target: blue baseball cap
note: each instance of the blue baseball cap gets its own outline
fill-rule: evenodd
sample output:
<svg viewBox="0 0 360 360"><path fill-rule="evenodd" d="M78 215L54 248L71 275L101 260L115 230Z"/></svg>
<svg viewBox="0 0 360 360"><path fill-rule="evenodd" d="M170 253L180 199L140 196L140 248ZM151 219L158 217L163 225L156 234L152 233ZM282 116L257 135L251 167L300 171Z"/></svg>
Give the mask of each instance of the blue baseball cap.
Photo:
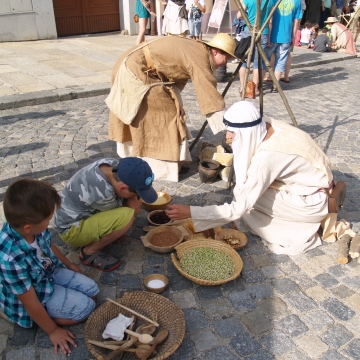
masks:
<svg viewBox="0 0 360 360"><path fill-rule="evenodd" d="M157 200L158 196L154 188L151 186L154 180L154 175L148 163L143 160L139 158L134 157L122 158L117 166L114 170L113 170L124 184L135 190L140 197L147 203L153 203Z"/></svg>

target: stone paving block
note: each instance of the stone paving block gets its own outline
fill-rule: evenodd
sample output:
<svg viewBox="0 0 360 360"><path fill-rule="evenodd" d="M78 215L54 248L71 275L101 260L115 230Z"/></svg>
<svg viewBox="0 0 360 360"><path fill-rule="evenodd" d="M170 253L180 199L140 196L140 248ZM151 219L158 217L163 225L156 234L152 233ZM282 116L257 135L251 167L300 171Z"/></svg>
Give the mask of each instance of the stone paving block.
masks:
<svg viewBox="0 0 360 360"><path fill-rule="evenodd" d="M294 340L298 347L302 349L310 358L315 359L319 359L322 354L326 351L328 350L328 346L324 343L316 336L312 334L305 334L305 335L294 338Z"/></svg>
<svg viewBox="0 0 360 360"><path fill-rule="evenodd" d="M276 297L272 297L270 298L264 299L258 302L258 308L260 308L267 317L272 320L277 319L277 318L288 314L289 311L287 306L280 298Z"/></svg>
<svg viewBox="0 0 360 360"><path fill-rule="evenodd" d="M257 270L243 270L241 274L246 283L256 283L261 282L265 280L265 277L261 271Z"/></svg>
<svg viewBox="0 0 360 360"><path fill-rule="evenodd" d="M207 330L204 330L190 335L190 339L194 342L195 346L198 351L206 351L211 349L217 346L218 344L217 338L215 336L211 331Z"/></svg>
<svg viewBox="0 0 360 360"><path fill-rule="evenodd" d="M324 252L319 248L321 247L317 247L317 248L307 251L306 254L309 258L313 258L319 256L324 255Z"/></svg>
<svg viewBox="0 0 360 360"><path fill-rule="evenodd" d="M227 338L234 335L238 335L244 332L244 329L239 319L238 319L234 317L230 317L232 318L227 318L219 320L213 322L213 324L216 330L222 338Z"/></svg>
<svg viewBox="0 0 360 360"><path fill-rule="evenodd" d="M352 277L344 277L342 280L343 284L344 284L355 291L356 291L360 290L360 278L359 276L356 276Z"/></svg>
<svg viewBox="0 0 360 360"><path fill-rule="evenodd" d="M273 360L274 358L268 351L264 350L260 350L255 354L253 354L247 357L246 359L249 360Z"/></svg>
<svg viewBox="0 0 360 360"><path fill-rule="evenodd" d="M68 359L67 355L65 355L59 351L58 354L54 354L54 352L53 348L49 348L51 349L40 349L39 353L40 359L41 360L64 360Z"/></svg>
<svg viewBox="0 0 360 360"><path fill-rule="evenodd" d="M234 314L237 311L231 305L231 304L226 298L222 298L222 299L206 301L206 302L202 304L202 307L207 317L215 319L220 318L228 317Z"/></svg>
<svg viewBox="0 0 360 360"><path fill-rule="evenodd" d="M174 276L169 276L169 280L171 288L174 291L178 291L190 289L193 287L193 283L192 282L181 275L176 275Z"/></svg>
<svg viewBox="0 0 360 360"><path fill-rule="evenodd" d="M100 283L99 286L99 290L100 290L97 296L97 300L96 301L97 305L101 304L107 301L107 298L114 299L116 298L116 286L112 286L104 285Z"/></svg>
<svg viewBox="0 0 360 360"><path fill-rule="evenodd" d="M183 310L184 314L186 323L186 332L191 332L197 330L203 329L209 326L209 323L204 316L203 312L201 310L195 309L185 309Z"/></svg>
<svg viewBox="0 0 360 360"><path fill-rule="evenodd" d="M205 358L208 360L217 360L221 359L232 360L237 360L238 358L239 357L235 355L229 351L226 347L222 346L220 346L206 353Z"/></svg>
<svg viewBox="0 0 360 360"><path fill-rule="evenodd" d="M288 294L284 297L286 301L290 303L291 306L298 311L303 312L308 311L310 310L318 307L317 303L314 300L307 296L303 293L298 291L295 291Z"/></svg>
<svg viewBox="0 0 360 360"><path fill-rule="evenodd" d="M315 279L325 288L331 288L340 283L333 277L329 274L328 273L324 273L316 276Z"/></svg>
<svg viewBox="0 0 360 360"><path fill-rule="evenodd" d="M315 286L318 284L314 281L308 276L304 273L300 272L296 274L293 279L300 287L300 288L304 290Z"/></svg>
<svg viewBox="0 0 360 360"><path fill-rule="evenodd" d="M331 296L329 292L321 286L317 285L317 286L312 287L305 290L305 293L311 298L318 302L330 297Z"/></svg>
<svg viewBox="0 0 360 360"><path fill-rule="evenodd" d="M256 308L256 304L249 294L245 291L242 292L234 291L230 293L229 293L228 297L232 304L238 311L243 312L249 311L254 309Z"/></svg>
<svg viewBox="0 0 360 360"><path fill-rule="evenodd" d="M210 286L212 287L206 286L199 286L196 290L197 294L201 300L212 300L217 299L222 297L222 293L221 288L220 286Z"/></svg>
<svg viewBox="0 0 360 360"><path fill-rule="evenodd" d="M250 332L251 333L255 335L259 335L272 329L274 325L272 321L261 311L262 310L258 308L254 310L240 316L242 323L247 327Z"/></svg>
<svg viewBox="0 0 360 360"><path fill-rule="evenodd" d="M178 349L168 358L171 360L177 360L190 359L194 359L195 351L194 345L193 344L189 339L185 339L180 345Z"/></svg>
<svg viewBox="0 0 360 360"><path fill-rule="evenodd" d="M357 339L353 339L344 349L343 352L352 359L358 359L360 352L360 340L359 338L355 338Z"/></svg>
<svg viewBox="0 0 360 360"><path fill-rule="evenodd" d="M346 321L352 318L355 314L355 312L353 311L337 299L335 298L329 298L321 302L321 305L331 314L337 318L343 321Z"/></svg>
<svg viewBox="0 0 360 360"><path fill-rule="evenodd" d="M273 263L286 263L291 261L290 257L286 255L277 254L269 253L267 256L270 258Z"/></svg>
<svg viewBox="0 0 360 360"><path fill-rule="evenodd" d="M144 278L149 275L154 274L160 274L165 275L165 270L163 266L158 265L150 266L146 266L146 264L144 264L143 269L143 276ZM170 284L171 286L170 277L169 279Z"/></svg>
<svg viewBox="0 0 360 360"><path fill-rule="evenodd" d="M334 326L330 328L325 332L323 333L322 338L323 341L330 346L335 348L339 348L343 345L350 341L353 337L354 335L343 326L344 325L339 324L335 324Z"/></svg>
<svg viewBox="0 0 360 360"><path fill-rule="evenodd" d="M36 357L35 348L33 347L26 347L15 350L11 350L6 353L6 360L18 360L31 359L35 359Z"/></svg>
<svg viewBox="0 0 360 360"><path fill-rule="evenodd" d="M8 343L12 346L20 346L33 345L35 341L36 331L37 333L37 327L31 328L23 328L15 324L14 329L14 334Z"/></svg>
<svg viewBox="0 0 360 360"><path fill-rule="evenodd" d="M7 346L8 340L8 335L5 335L1 334L0 337L0 357L2 353L3 353Z"/></svg>
<svg viewBox="0 0 360 360"><path fill-rule="evenodd" d="M255 266L259 267L268 266L272 265L272 262L268 254L262 254L258 255L252 255L251 258L255 265Z"/></svg>
<svg viewBox="0 0 360 360"><path fill-rule="evenodd" d="M336 297L341 298L347 298L354 294L354 292L348 288L349 287L343 285L339 285L339 286L334 287L331 289L331 293L335 295Z"/></svg>
<svg viewBox="0 0 360 360"><path fill-rule="evenodd" d="M329 273L337 278L339 278L345 276L348 272L346 268L342 265L339 265L339 264L328 268L327 270L328 272Z"/></svg>
<svg viewBox="0 0 360 360"><path fill-rule="evenodd" d="M110 272L103 272L100 278L100 280L103 284L108 285L115 285L119 283L123 284L124 287L130 289L134 288L134 284L139 282L139 278L137 274L136 275L130 274L127 276L121 275L121 271L126 265L123 261L120 266L116 269Z"/></svg>
<svg viewBox="0 0 360 360"><path fill-rule="evenodd" d="M123 290L132 290L132 291L136 290L140 290L142 287L142 281L139 275L135 274L127 274L125 275L118 275L118 281L119 287Z"/></svg>
<svg viewBox="0 0 360 360"><path fill-rule="evenodd" d="M355 315L355 316L346 322L346 328L356 336L360 333L360 315L358 314Z"/></svg>
<svg viewBox="0 0 360 360"><path fill-rule="evenodd" d="M321 310L315 310L308 312L302 316L302 319L307 326L311 329L317 331L330 326L334 323L334 321L325 311Z"/></svg>
<svg viewBox="0 0 360 360"><path fill-rule="evenodd" d="M256 285L251 285L247 287L247 291L254 300L257 301L261 300L261 299L270 297L274 294L273 293L272 289L268 286L264 284L254 284Z"/></svg>
<svg viewBox="0 0 360 360"><path fill-rule="evenodd" d="M287 335L290 335L291 337L295 337L300 335L308 331L309 329L296 315L292 314L283 318L277 322L276 327L278 328Z"/></svg>
<svg viewBox="0 0 360 360"><path fill-rule="evenodd" d="M0 334L7 335L8 335L11 337L13 336L14 332L14 324L9 322L10 321L0 318ZM1 314L0 316L2 316Z"/></svg>
<svg viewBox="0 0 360 360"><path fill-rule="evenodd" d="M244 280L240 278L237 278L234 280L226 283L221 286L224 292L237 291L244 291L245 289L245 284Z"/></svg>
<svg viewBox="0 0 360 360"><path fill-rule="evenodd" d="M266 336L261 339L261 343L273 354L274 354L278 357L283 355L293 350L295 346L294 342L289 338L282 332L278 330L273 330L270 334Z"/></svg>
<svg viewBox="0 0 360 360"><path fill-rule="evenodd" d="M330 350L323 354L323 356L319 359L322 360L345 360L347 359L336 351L334 350Z"/></svg>
<svg viewBox="0 0 360 360"><path fill-rule="evenodd" d="M171 296L175 304L177 304L180 308L184 309L189 308L196 308L198 307L194 296L190 291L185 291L183 292L173 293Z"/></svg>
<svg viewBox="0 0 360 360"><path fill-rule="evenodd" d="M249 333L245 332L244 333L236 336L231 339L230 344L240 356L241 357L252 354L258 351L261 347L261 346L256 340L251 337Z"/></svg>
<svg viewBox="0 0 360 360"><path fill-rule="evenodd" d="M278 278L284 276L284 274L277 266L273 265L269 266L263 266L261 270L263 274L264 274L266 278Z"/></svg>
<svg viewBox="0 0 360 360"><path fill-rule="evenodd" d="M306 263L302 264L301 268L308 276L313 277L314 277L324 272L325 269L326 271L326 268L321 268L317 262L317 261L320 257L320 256L315 259L316 260L312 259L310 260Z"/></svg>
<svg viewBox="0 0 360 360"><path fill-rule="evenodd" d="M143 261L139 260L131 260L127 261L123 271L124 274L137 274L141 272L142 270L143 265Z"/></svg>
<svg viewBox="0 0 360 360"><path fill-rule="evenodd" d="M244 250L247 255L262 254L266 251L264 247L259 240L255 240L254 238L254 241L249 241L247 245Z"/></svg>
<svg viewBox="0 0 360 360"><path fill-rule="evenodd" d="M275 290L281 294L286 294L286 293L294 291L299 290L299 288L297 284L295 282L288 278L284 278L282 279L274 279L271 281L271 285L273 286Z"/></svg>

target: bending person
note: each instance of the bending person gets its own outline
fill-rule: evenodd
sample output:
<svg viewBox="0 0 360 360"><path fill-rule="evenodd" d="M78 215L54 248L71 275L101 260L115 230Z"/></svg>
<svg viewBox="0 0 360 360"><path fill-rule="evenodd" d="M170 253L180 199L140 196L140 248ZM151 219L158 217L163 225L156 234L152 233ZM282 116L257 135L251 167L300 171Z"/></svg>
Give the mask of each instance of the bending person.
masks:
<svg viewBox="0 0 360 360"><path fill-rule="evenodd" d="M234 57L235 41L232 37L226 34L219 33L215 35L211 41L206 43L177 36L162 37L146 44L130 49L120 57L113 69L111 92L106 102L110 109L109 122L109 139L117 142L117 152L121 158L132 156L140 157L147 161L154 172L156 180L162 180L178 181L178 173L183 162L191 161L191 157L188 147L187 140L193 138L187 129L185 116L180 93L191 78L202 115L206 115L211 129L215 133L223 129L222 125L223 111L226 106L221 95L216 89L217 83L213 74L218 67L227 63L228 58Z"/></svg>
<svg viewBox="0 0 360 360"><path fill-rule="evenodd" d="M241 101L231 106L224 116L224 123L227 129L226 138L232 140L236 181L234 192L235 199L231 204L201 207L174 204L167 207L167 214L173 221L191 217L197 232L234 221L237 227L243 231L250 231L260 237L273 253L295 255L314 248L322 244L318 231L321 223L328 216L328 199L325 191L332 188L333 178L329 159L308 134L288 124L268 118L262 118L257 108L251 102ZM328 229L324 227L324 233L328 233Z"/></svg>
<svg viewBox="0 0 360 360"><path fill-rule="evenodd" d="M332 49L335 51L344 53L352 55L357 55L356 45L355 44L352 33L349 29L342 24L338 22L335 17L329 17L325 22L331 27L332 45Z"/></svg>

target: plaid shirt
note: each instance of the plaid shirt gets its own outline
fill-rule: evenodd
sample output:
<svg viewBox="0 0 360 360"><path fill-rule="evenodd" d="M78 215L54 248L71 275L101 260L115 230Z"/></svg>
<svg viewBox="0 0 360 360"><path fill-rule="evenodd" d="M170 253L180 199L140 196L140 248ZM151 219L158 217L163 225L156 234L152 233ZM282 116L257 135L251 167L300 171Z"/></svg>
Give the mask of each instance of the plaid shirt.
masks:
<svg viewBox="0 0 360 360"><path fill-rule="evenodd" d="M22 295L28 291L33 287L40 302L44 305L53 292L53 284L52 273L56 267L65 267L50 249L51 239L49 229L35 236L41 250L51 259L52 263L47 270L45 270L36 254L36 249L34 248L6 222L1 230L0 235L0 307L12 322L26 328L32 327L33 322L22 303L18 299L15 295Z"/></svg>

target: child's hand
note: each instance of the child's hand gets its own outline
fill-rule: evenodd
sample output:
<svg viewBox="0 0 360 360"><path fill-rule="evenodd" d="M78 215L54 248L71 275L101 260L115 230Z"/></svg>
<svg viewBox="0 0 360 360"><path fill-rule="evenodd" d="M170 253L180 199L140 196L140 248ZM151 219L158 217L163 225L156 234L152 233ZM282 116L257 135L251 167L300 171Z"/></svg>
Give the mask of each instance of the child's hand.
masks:
<svg viewBox="0 0 360 360"><path fill-rule="evenodd" d="M68 355L66 354L71 354L71 350L68 343L72 344L74 347L78 347L77 346L74 340L76 336L69 331L59 327L53 333L49 335L50 339L54 346L54 353L57 354L58 352L58 348L59 346L63 354Z"/></svg>
<svg viewBox="0 0 360 360"><path fill-rule="evenodd" d="M68 267L68 269L81 274L83 273L81 269L78 265L71 263Z"/></svg>

